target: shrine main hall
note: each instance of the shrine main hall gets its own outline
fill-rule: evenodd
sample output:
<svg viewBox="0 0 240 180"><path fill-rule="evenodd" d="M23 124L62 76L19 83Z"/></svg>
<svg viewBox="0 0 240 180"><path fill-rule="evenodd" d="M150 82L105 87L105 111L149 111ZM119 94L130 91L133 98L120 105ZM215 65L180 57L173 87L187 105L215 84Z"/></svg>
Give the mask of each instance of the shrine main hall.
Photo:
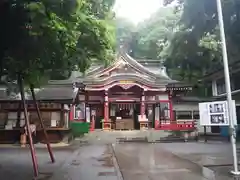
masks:
<svg viewBox="0 0 240 180"><path fill-rule="evenodd" d="M100 64L93 64L84 74L74 71L69 79L63 80L51 80L45 90L47 94L48 89L54 88L64 89L73 87L74 94L73 98L74 102L71 106L69 117L69 121L74 121L87 122L91 123L91 130L98 129L129 130L145 128L153 128L161 130L190 130L194 128L194 119L185 121L177 119L173 109L173 99L181 96L188 91L191 91L192 87L190 85L171 79L168 75L165 67L161 64L159 60L136 60L126 53L122 52L117 55L116 59L108 68ZM38 94L44 94L44 90Z"/></svg>

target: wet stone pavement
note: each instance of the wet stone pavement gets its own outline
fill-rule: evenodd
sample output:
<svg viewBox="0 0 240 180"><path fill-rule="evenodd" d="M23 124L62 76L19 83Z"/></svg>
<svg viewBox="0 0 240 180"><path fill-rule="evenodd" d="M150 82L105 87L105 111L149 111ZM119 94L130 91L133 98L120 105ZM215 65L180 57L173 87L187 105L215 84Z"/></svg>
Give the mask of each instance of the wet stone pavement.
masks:
<svg viewBox="0 0 240 180"><path fill-rule="evenodd" d="M80 148L74 153L72 157L67 160L61 168L61 170L53 176L50 180L119 180L120 173L117 166L116 162L115 157L113 157L112 149L111 145L87 145L85 146Z"/></svg>
<svg viewBox="0 0 240 180"><path fill-rule="evenodd" d="M56 163L52 164L49 157L46 149L37 149L37 155L39 167L39 175L37 180L99 180L117 180L120 175L117 165L115 158L112 154L112 145L84 145L79 147L67 147L54 149L54 154L56 159ZM0 180L33 180L33 172L30 153L28 149L12 148L0 148Z"/></svg>
<svg viewBox="0 0 240 180"><path fill-rule="evenodd" d="M164 144L161 143L157 144L114 144L114 151L122 173L124 180L136 180L134 179L144 180L188 180L239 180L240 178L235 178L230 176L228 172L232 169L231 164L231 151L229 151L230 147L228 144L212 144L186 143L170 143ZM201 158L197 157L196 154L200 155L201 153ZM211 157L211 161L209 161L208 157ZM193 161L197 159L201 161Z"/></svg>
<svg viewBox="0 0 240 180"><path fill-rule="evenodd" d="M128 144L116 144L114 148L118 163L119 163L120 169L123 175L124 180L136 180L134 179L143 180L177 180L204 180L201 173L199 171L199 167L195 164L188 161L183 160L176 156L162 149L156 148L156 146L151 144L146 145L140 144L134 144L136 145Z"/></svg>
<svg viewBox="0 0 240 180"><path fill-rule="evenodd" d="M3 180L29 180L33 179L33 171L30 152L28 148L22 148L24 149L16 148L1 148L0 146L0 179ZM52 164L48 155L48 153L46 149L38 149L36 150L37 154L37 158L39 166L39 179L46 180L53 175L54 172L58 170L61 165L65 162L66 157L67 157L74 152L74 149L70 148L60 148L56 150L54 150L54 154L56 161L56 163Z"/></svg>
<svg viewBox="0 0 240 180"><path fill-rule="evenodd" d="M224 143L218 142L210 142L206 143L173 143L159 144L155 145L159 148L162 148L170 152L184 160L192 162L202 167L202 172L203 176L208 177L208 179L212 179L216 180L221 179L230 179L239 180L240 178L238 177L232 177L229 172L234 169L232 168L233 161L231 145L232 144L223 142ZM240 145L238 143L237 145L237 149L240 149ZM238 154L238 160L240 160L240 154Z"/></svg>
<svg viewBox="0 0 240 180"><path fill-rule="evenodd" d="M234 178L230 177L228 173L231 168L232 159L231 156L231 148L229 144L215 144L193 143L160 143L156 144L144 143L115 143L111 145L93 143L54 149L54 154L57 160L55 164L51 164L46 149L37 149L39 168L40 174L37 180L126 180L233 180ZM30 154L28 149L8 148L0 148L0 180L32 180L33 174Z"/></svg>

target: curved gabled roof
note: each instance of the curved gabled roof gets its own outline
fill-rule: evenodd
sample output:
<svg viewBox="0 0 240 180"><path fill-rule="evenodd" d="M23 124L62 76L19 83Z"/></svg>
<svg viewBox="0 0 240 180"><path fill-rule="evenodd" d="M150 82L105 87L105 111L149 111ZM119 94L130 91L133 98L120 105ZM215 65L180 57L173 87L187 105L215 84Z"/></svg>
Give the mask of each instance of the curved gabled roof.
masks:
<svg viewBox="0 0 240 180"><path fill-rule="evenodd" d="M122 56L124 59L125 60L129 63L133 65L135 67L142 71L151 76L160 77L164 78L164 79L166 78L170 80L171 78L167 75L165 74L167 73L161 73L161 67L159 67L160 73L157 74L155 73L138 62L129 55L126 53L125 52Z"/></svg>
<svg viewBox="0 0 240 180"><path fill-rule="evenodd" d="M116 60L114 61L112 65L107 68L104 68L103 70L102 66L95 69L95 71L93 70L86 74L86 76L90 76L92 77L99 76L103 74L107 73L113 70L119 66L122 62L123 61L130 66L135 69L147 75L152 77L159 78L167 79L171 80L171 79L167 74L165 70L165 67L159 67L161 66L156 67L152 67L155 69L148 68L144 66L136 60L131 57L130 55L125 52L120 52L117 56ZM158 72L157 70L158 68Z"/></svg>
<svg viewBox="0 0 240 180"><path fill-rule="evenodd" d="M156 79L150 78L144 78L140 75L142 74L137 74L131 73L133 74L118 73L120 74L115 74L110 76L106 78L98 79L85 79L83 82L84 84L88 86L90 85L100 86L112 83L117 81L126 80L140 83L148 86L155 87L159 87L166 86L169 82L168 80L164 80L160 82L157 82Z"/></svg>
<svg viewBox="0 0 240 180"><path fill-rule="evenodd" d="M73 85L73 83L78 82L82 83L90 87L98 87L106 85L114 82L127 80L134 81L147 86L152 87L160 87L165 86L171 88L170 86L174 84L178 86L186 86L177 81L171 79L168 75L164 66L161 66L160 60L156 61L155 59L151 61L145 60L143 65L141 61L139 62L133 58L125 52L120 52L117 56L116 60L114 61L112 65L106 68L102 65L95 65L90 68L83 74L77 71L73 71L71 77L65 80L53 80L48 83L52 85L57 85L66 87L69 86L69 87ZM152 61L155 62L151 65Z"/></svg>

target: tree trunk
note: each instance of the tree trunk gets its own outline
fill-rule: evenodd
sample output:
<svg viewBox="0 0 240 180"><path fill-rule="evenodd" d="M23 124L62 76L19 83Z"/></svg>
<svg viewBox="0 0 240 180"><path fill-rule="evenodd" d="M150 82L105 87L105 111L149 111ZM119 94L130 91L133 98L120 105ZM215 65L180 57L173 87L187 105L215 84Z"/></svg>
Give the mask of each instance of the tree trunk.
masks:
<svg viewBox="0 0 240 180"><path fill-rule="evenodd" d="M55 159L53 155L52 150L50 145L48 136L47 132L45 128L45 126L43 122L42 118L38 104L38 102L37 102L34 90L34 85L32 84L30 84L30 88L33 100L34 101L34 105L36 109L39 121L40 121L41 127L43 130L47 146L48 150L52 163L56 162L55 161Z"/></svg>
<svg viewBox="0 0 240 180"><path fill-rule="evenodd" d="M33 142L32 137L32 133L30 128L30 124L28 116L26 103L25 98L24 88L22 76L19 73L18 78L18 83L21 95L22 105L23 103L24 112L25 124L26 128L29 141L30 148L32 160L34 171L34 176L37 177L38 175L38 166L37 162L36 153Z"/></svg>
<svg viewBox="0 0 240 180"><path fill-rule="evenodd" d="M20 102L19 102L17 114L17 120L16 127L19 128L20 128L21 112L23 111L21 111L21 107L22 103Z"/></svg>

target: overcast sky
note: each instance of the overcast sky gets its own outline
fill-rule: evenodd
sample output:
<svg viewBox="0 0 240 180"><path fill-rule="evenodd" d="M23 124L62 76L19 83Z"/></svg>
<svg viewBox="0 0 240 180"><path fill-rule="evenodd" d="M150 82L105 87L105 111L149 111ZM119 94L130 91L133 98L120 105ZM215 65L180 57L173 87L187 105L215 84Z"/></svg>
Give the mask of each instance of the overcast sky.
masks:
<svg viewBox="0 0 240 180"><path fill-rule="evenodd" d="M153 13L157 11L162 5L162 1L164 0L116 0L115 8L114 9L118 17L122 17L127 18L136 24L143 20L147 18Z"/></svg>

